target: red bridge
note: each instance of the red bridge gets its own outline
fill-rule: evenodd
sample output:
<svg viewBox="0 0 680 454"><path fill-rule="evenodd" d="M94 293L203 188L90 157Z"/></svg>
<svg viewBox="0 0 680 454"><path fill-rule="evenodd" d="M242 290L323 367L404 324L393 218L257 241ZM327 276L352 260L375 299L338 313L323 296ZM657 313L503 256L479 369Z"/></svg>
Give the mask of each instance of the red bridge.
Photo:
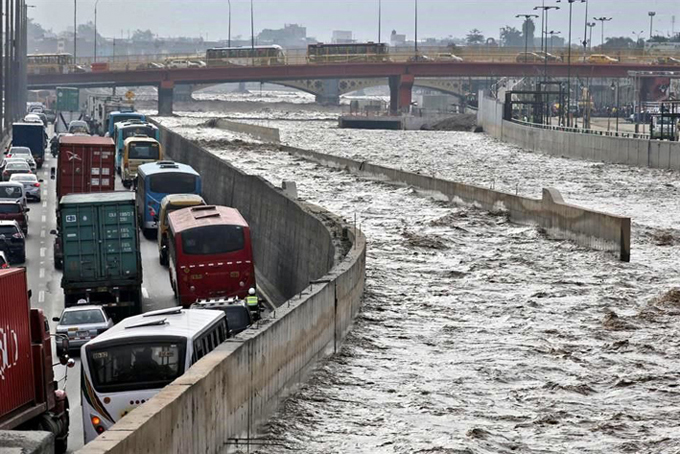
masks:
<svg viewBox="0 0 680 454"><path fill-rule="evenodd" d="M391 96L391 107L394 112L411 104L411 91L416 77L536 77L546 74L551 77L567 77L570 72L572 77L589 78L629 78L629 71L674 71L680 73L680 67L633 63L601 64L577 63L569 65L562 63L550 63L546 65L541 63L429 62L326 64L284 65L276 66L237 66L173 69L91 72L59 74L28 75L28 89L53 89L59 86L88 87L137 86L156 86L159 90L159 113L168 114L172 112L173 89L176 84L214 84L232 82L256 81L260 82L308 79L388 78Z"/></svg>

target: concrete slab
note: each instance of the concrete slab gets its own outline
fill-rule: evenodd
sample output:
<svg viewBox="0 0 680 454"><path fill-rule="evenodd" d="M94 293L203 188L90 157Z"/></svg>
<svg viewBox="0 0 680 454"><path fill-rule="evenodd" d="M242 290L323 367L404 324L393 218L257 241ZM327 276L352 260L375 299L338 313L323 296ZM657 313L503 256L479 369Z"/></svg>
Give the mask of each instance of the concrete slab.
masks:
<svg viewBox="0 0 680 454"><path fill-rule="evenodd" d="M50 432L32 431L0 431L0 454L7 454L15 453L20 454L54 454L54 437Z"/></svg>

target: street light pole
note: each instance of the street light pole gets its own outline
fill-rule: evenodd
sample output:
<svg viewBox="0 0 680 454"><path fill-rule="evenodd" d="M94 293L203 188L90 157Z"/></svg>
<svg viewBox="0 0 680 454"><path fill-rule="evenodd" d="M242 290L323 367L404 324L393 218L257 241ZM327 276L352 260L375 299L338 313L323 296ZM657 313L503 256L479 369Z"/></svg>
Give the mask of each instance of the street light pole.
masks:
<svg viewBox="0 0 680 454"><path fill-rule="evenodd" d="M94 8L94 60L96 63L97 59L97 7L100 0L96 0Z"/></svg>
<svg viewBox="0 0 680 454"><path fill-rule="evenodd" d="M251 13L251 46L253 53L253 58L254 56L255 43L254 30L254 13L253 0L250 1Z"/></svg>
<svg viewBox="0 0 680 454"><path fill-rule="evenodd" d="M228 2L228 45L227 47L231 48L231 0L227 0Z"/></svg>
<svg viewBox="0 0 680 454"><path fill-rule="evenodd" d="M414 33L415 37L414 41L415 47L414 45L415 53L415 60L418 61L418 0L415 0L414 4L415 12L414 18L415 22L414 27Z"/></svg>
<svg viewBox="0 0 680 454"><path fill-rule="evenodd" d="M552 48L554 47L554 36L557 35L561 34L561 32L559 31L549 31L548 34L550 37L549 52L552 52Z"/></svg>
<svg viewBox="0 0 680 454"><path fill-rule="evenodd" d="M593 29L596 25L596 23L594 22L589 22L588 24L589 30L588 49L590 52L592 49L592 35Z"/></svg>
<svg viewBox="0 0 680 454"><path fill-rule="evenodd" d="M378 39L377 43L380 44L381 42L381 0L378 0Z"/></svg>
<svg viewBox="0 0 680 454"><path fill-rule="evenodd" d="M588 8L589 4L588 0L585 1L586 5L585 11L584 26L584 36L582 44L583 44L583 61L585 64L587 56L588 34Z"/></svg>
<svg viewBox="0 0 680 454"><path fill-rule="evenodd" d="M569 4L569 16L568 49L568 63L567 92L567 126L570 127L571 125L571 104L570 106L571 98L571 50L572 44L571 40L572 34L572 15L573 3L578 0L567 0ZM580 0L582 4L586 0ZM562 0L557 0L558 3Z"/></svg>
<svg viewBox="0 0 680 454"><path fill-rule="evenodd" d="M651 40L652 36L653 24L653 19L656 14L657 13L653 11L649 11L648 14L650 18L650 26L649 37Z"/></svg>
<svg viewBox="0 0 680 454"><path fill-rule="evenodd" d="M612 20L612 17L603 17L605 16L597 18L595 17L594 16L594 20L602 22L601 23L601 45L603 48L604 42L604 23Z"/></svg>
<svg viewBox="0 0 680 454"><path fill-rule="evenodd" d="M524 17L525 21L523 25L523 33L525 36L525 46L524 59L524 63L528 63L528 35L527 31L528 27L528 21L532 18L538 18L538 15L532 14L517 14L515 17L517 18Z"/></svg>
<svg viewBox="0 0 680 454"><path fill-rule="evenodd" d="M76 63L77 57L77 0L74 0L74 46L73 44L74 52L74 64Z"/></svg>

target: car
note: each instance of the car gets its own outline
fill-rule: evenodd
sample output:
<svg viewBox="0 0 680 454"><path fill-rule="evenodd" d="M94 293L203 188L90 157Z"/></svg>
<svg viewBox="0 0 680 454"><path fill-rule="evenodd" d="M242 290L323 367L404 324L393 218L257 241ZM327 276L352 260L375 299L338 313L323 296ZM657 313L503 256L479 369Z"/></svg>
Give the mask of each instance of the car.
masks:
<svg viewBox="0 0 680 454"><path fill-rule="evenodd" d="M26 249L25 236L19 224L15 221L3 220L5 221L0 221L0 250L5 253L6 258L13 264L21 264L25 262L26 258Z"/></svg>
<svg viewBox="0 0 680 454"><path fill-rule="evenodd" d="M101 306L87 304L87 301L81 300L85 304L69 307L64 309L59 317L54 317L52 320L57 323L55 330L56 335L64 335L68 337L68 346L69 352L65 352L61 351L61 346L57 343L57 355L59 356L65 353L74 352L79 352L81 347L89 341L111 328L114 324L111 318L109 317Z"/></svg>
<svg viewBox="0 0 680 454"><path fill-rule="evenodd" d="M226 314L230 336L231 337L247 329L253 322L252 313L243 300L239 300L232 298L227 299L221 299L199 300L190 307L194 309L222 310Z"/></svg>
<svg viewBox="0 0 680 454"><path fill-rule="evenodd" d="M464 59L460 57L450 53L440 53L435 55L434 59L438 61L463 62L465 60Z"/></svg>
<svg viewBox="0 0 680 454"><path fill-rule="evenodd" d="M200 68L207 67L207 65L204 61L198 60L191 60L188 62L190 68Z"/></svg>
<svg viewBox="0 0 680 454"><path fill-rule="evenodd" d="M545 58L537 53L533 52L519 52L516 57L516 62L521 63L545 63Z"/></svg>
<svg viewBox="0 0 680 454"><path fill-rule="evenodd" d="M668 56L666 57L659 57L651 64L660 65L680 65L680 59L673 57Z"/></svg>
<svg viewBox="0 0 680 454"><path fill-rule="evenodd" d="M25 208L27 205L26 191L22 183L9 181L7 182L0 182L0 201L8 201L21 203Z"/></svg>
<svg viewBox="0 0 680 454"><path fill-rule="evenodd" d="M68 130L68 134L85 134L90 135L89 126L86 121L80 120L74 120L69 123Z"/></svg>
<svg viewBox="0 0 680 454"><path fill-rule="evenodd" d="M32 173L31 169L28 163L22 162L13 161L5 165L3 169L2 176L2 181L9 181L9 180L13 174L21 173L25 173L29 174Z"/></svg>
<svg viewBox="0 0 680 454"><path fill-rule="evenodd" d="M539 51L533 52L548 62L558 62L562 61L562 58L554 55L547 52L541 51Z"/></svg>
<svg viewBox="0 0 680 454"><path fill-rule="evenodd" d="M614 64L619 62L620 61L616 59L603 54L593 54L588 56L586 60L588 63L597 64Z"/></svg>
<svg viewBox="0 0 680 454"><path fill-rule="evenodd" d="M4 201L0 200L0 221L16 221L20 227L24 235L28 235L28 213L31 209L26 207L20 202Z"/></svg>
<svg viewBox="0 0 680 454"><path fill-rule="evenodd" d="M9 182L17 182L23 185L25 191L25 195L28 200L34 200L40 202L41 200L41 183L43 183L43 179L38 179L35 174L16 174L11 176Z"/></svg>
<svg viewBox="0 0 680 454"><path fill-rule="evenodd" d="M136 70L147 70L160 69L164 69L164 65L154 62L149 62L147 63L141 64L136 67Z"/></svg>
<svg viewBox="0 0 680 454"><path fill-rule="evenodd" d="M41 120L44 126L47 127L49 123L46 115L42 112L34 112L31 114L37 115Z"/></svg>
<svg viewBox="0 0 680 454"><path fill-rule="evenodd" d="M5 269L10 267L10 264L4 252L0 251L0 269Z"/></svg>
<svg viewBox="0 0 680 454"><path fill-rule="evenodd" d="M165 62L165 66L170 69L182 69L189 68L190 64L189 60L185 60L178 59L174 60L168 60Z"/></svg>
<svg viewBox="0 0 680 454"><path fill-rule="evenodd" d="M26 123L39 123L44 125L43 121L38 114L34 113L30 113L25 116L23 121Z"/></svg>
<svg viewBox="0 0 680 454"><path fill-rule="evenodd" d="M15 146L17 147L12 147L7 151L6 156L8 158L20 158L27 162L32 172L35 172L37 169L37 165L33 157L31 149L27 147L21 146Z"/></svg>

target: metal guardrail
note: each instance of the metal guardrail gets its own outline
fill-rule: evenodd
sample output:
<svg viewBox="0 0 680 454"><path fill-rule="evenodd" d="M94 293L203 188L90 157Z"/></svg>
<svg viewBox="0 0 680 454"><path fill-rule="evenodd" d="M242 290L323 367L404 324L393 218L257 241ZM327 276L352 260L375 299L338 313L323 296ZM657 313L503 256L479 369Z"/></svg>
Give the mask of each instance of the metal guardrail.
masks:
<svg viewBox="0 0 680 454"><path fill-rule="evenodd" d="M649 134L631 133L622 132L602 131L590 129L548 125L534 123L513 119L512 122L521 125L539 129L568 132L591 135L624 138L629 138L645 140L652 140ZM659 140L658 138L653 140Z"/></svg>

